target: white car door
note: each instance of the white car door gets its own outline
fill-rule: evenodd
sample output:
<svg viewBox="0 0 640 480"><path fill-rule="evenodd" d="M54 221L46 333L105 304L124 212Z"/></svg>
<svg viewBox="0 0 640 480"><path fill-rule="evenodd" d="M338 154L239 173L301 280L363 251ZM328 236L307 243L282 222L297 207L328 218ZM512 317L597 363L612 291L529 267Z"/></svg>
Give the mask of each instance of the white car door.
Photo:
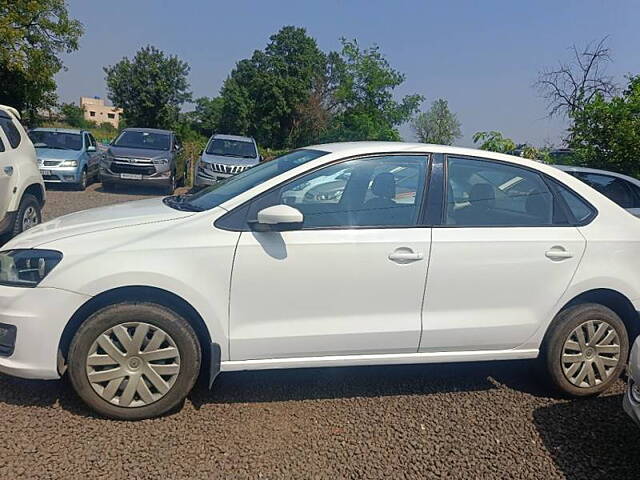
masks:
<svg viewBox="0 0 640 480"><path fill-rule="evenodd" d="M570 283L585 249L585 239L574 225L579 214L585 221L593 212L566 188L544 179L538 172L505 163L466 158L448 157L447 162L447 199L443 225L433 228L431 256L424 308L423 333L420 348L422 352L445 351L499 350L515 348L527 341L542 323L549 320L556 304ZM572 214L569 202L578 213Z"/></svg>
<svg viewBox="0 0 640 480"><path fill-rule="evenodd" d="M421 328L421 313L430 247L430 228L420 227L427 172L428 157L424 155L389 155L348 160L322 168L291 181L254 200L249 208L248 219L255 219L258 210L286 201L304 214L304 225L300 230L280 232L242 231L235 256L230 299L230 358L234 360L417 352ZM400 170L404 177L401 192L396 184ZM340 182L336 182L334 174L342 170ZM327 178L327 183L317 183L317 178ZM412 175L414 180L412 185L405 177ZM296 195L298 190L306 190L304 195Z"/></svg>

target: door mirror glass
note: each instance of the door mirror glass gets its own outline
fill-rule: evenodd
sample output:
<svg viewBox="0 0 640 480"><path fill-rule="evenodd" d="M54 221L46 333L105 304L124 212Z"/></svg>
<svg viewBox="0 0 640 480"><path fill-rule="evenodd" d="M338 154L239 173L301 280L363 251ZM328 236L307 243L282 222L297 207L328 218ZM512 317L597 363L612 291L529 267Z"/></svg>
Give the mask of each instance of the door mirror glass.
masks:
<svg viewBox="0 0 640 480"><path fill-rule="evenodd" d="M86 151L89 152L96 152L96 147L92 145L91 145L87 147Z"/></svg>
<svg viewBox="0 0 640 480"><path fill-rule="evenodd" d="M250 223L252 230L257 231L283 231L296 230L301 228L304 220L303 214L298 210L288 205L279 204L260 210L257 214L257 220Z"/></svg>

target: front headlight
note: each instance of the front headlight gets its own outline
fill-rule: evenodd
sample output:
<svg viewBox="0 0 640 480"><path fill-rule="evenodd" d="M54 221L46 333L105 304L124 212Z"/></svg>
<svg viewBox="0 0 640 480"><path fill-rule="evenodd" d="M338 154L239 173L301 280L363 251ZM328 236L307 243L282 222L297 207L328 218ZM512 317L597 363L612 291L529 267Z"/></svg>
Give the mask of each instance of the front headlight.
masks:
<svg viewBox="0 0 640 480"><path fill-rule="evenodd" d="M61 260L63 256L60 252L52 250L22 249L0 252L0 284L4 285L24 287L36 287L46 276Z"/></svg>
<svg viewBox="0 0 640 480"><path fill-rule="evenodd" d="M152 161L154 164L165 165L169 163L169 159L167 158L154 158Z"/></svg>
<svg viewBox="0 0 640 480"><path fill-rule="evenodd" d="M65 160L58 165L61 167L77 167L78 163L77 160Z"/></svg>

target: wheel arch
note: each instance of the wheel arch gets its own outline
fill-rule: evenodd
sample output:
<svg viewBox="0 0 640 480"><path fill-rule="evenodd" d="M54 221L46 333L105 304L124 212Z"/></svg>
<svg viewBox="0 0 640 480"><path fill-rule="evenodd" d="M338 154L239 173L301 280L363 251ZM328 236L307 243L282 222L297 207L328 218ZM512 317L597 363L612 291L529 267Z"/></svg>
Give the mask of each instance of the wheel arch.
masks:
<svg viewBox="0 0 640 480"><path fill-rule="evenodd" d="M193 306L181 297L164 289L146 286L126 286L111 289L93 297L82 305L72 316L65 326L58 345L59 351L66 364L69 347L74 336L80 326L88 317L102 308L115 303L126 301L146 301L156 303L173 310L184 317L194 329L199 341L203 360L201 370L209 363L205 360L210 358L212 341L210 333L202 317Z"/></svg>
<svg viewBox="0 0 640 480"><path fill-rule="evenodd" d="M640 334L640 317L633 304L628 297L616 290L605 288L592 289L581 293L570 300L560 309L559 313L573 306L588 303L596 303L607 307L614 311L622 320L628 332L630 343L633 343L634 339Z"/></svg>
<svg viewBox="0 0 640 480"><path fill-rule="evenodd" d="M38 201L41 206L44 204L45 194L42 185L36 183L32 183L23 191L19 201L22 201L22 197L26 194L30 194L34 196Z"/></svg>

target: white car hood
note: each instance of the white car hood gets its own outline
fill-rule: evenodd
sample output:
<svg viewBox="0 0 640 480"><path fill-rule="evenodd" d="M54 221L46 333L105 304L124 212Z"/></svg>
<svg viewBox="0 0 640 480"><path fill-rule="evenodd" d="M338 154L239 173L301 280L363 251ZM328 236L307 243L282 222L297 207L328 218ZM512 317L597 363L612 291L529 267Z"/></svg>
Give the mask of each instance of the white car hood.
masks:
<svg viewBox="0 0 640 480"><path fill-rule="evenodd" d="M76 212L52 220L30 229L16 237L2 247L2 251L14 248L32 248L67 237L85 234L100 231L143 224L161 222L193 216L193 212L178 211L169 207L163 203L162 198L152 198L143 200L123 203Z"/></svg>

